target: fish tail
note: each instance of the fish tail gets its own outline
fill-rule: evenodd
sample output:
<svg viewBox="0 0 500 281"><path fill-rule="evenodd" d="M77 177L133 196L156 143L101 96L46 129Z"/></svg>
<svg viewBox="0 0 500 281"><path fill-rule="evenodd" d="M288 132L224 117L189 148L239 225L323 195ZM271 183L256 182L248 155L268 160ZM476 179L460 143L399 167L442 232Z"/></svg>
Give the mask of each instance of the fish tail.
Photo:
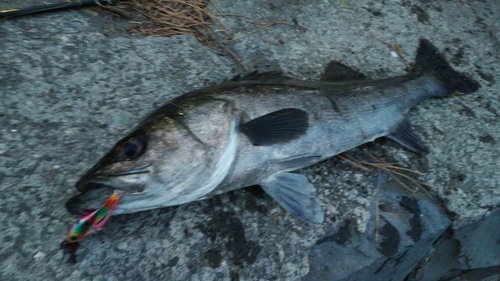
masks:
<svg viewBox="0 0 500 281"><path fill-rule="evenodd" d="M419 47L417 51L416 60L416 69L420 71L429 72L441 83L444 84L445 91L438 94L439 97L445 97L450 96L456 92L464 94L469 94L475 92L480 86L478 82L464 74L454 70L439 52L437 48L425 39L421 39Z"/></svg>

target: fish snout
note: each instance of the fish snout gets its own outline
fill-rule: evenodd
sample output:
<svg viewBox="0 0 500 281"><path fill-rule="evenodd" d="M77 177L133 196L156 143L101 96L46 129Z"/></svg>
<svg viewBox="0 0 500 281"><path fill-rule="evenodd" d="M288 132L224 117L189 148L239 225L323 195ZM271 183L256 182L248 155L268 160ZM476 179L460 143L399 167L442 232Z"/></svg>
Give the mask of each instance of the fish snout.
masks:
<svg viewBox="0 0 500 281"><path fill-rule="evenodd" d="M76 187L80 192L79 194L70 198L65 204L66 208L70 213L80 215L87 213L96 209L100 208L103 204L115 190L119 190L129 194L140 193L144 191L149 183L150 173L146 168L142 168L114 174L93 174L84 176L76 183Z"/></svg>

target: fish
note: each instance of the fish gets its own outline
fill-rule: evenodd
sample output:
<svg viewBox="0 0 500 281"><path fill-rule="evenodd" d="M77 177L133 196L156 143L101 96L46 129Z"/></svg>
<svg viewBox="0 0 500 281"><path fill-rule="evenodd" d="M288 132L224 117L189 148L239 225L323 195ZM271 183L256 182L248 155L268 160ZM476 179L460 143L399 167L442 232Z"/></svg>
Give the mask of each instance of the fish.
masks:
<svg viewBox="0 0 500 281"><path fill-rule="evenodd" d="M280 72L251 73L214 85L191 91L172 100L149 115L128 135L121 140L76 182L76 189L80 192L65 203L69 213L81 214L88 209L97 209L115 188L124 193L113 215L123 214L185 204L249 186L258 185L283 208L299 219L313 225L321 225L324 219L320 200L316 195L316 189L305 176L294 172L381 137L388 137L413 152L427 153L428 149L420 139L405 116L408 111L420 102L429 98L449 97L457 93L468 94L476 92L481 86L476 80L453 69L435 46L426 39L420 39L413 70L405 75L378 80L370 79L360 72L338 61L328 63L320 80L306 81L288 77Z"/></svg>

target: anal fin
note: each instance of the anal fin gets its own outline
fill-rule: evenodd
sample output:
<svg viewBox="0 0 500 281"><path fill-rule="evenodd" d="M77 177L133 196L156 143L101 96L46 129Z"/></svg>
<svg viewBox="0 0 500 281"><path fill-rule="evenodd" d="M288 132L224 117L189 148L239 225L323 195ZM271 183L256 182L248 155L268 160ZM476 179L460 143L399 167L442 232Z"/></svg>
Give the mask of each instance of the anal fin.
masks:
<svg viewBox="0 0 500 281"><path fill-rule="evenodd" d="M299 174L289 173L280 173L270 177L261 184L262 189L282 206L286 210L300 219L306 222L316 225L321 224L325 218L321 208L319 200L316 196L314 186L309 182L305 176Z"/></svg>
<svg viewBox="0 0 500 281"><path fill-rule="evenodd" d="M410 123L406 120L405 120L399 124L395 131L386 136L390 139L396 142L406 148L414 152L419 153L426 153L429 151L420 139L416 134L412 128Z"/></svg>
<svg viewBox="0 0 500 281"><path fill-rule="evenodd" d="M247 136L253 145L260 146L271 145L279 143L286 143L299 137L306 133L308 126L308 114L303 110L295 108L286 108L258 117L243 124L240 127L241 132Z"/></svg>

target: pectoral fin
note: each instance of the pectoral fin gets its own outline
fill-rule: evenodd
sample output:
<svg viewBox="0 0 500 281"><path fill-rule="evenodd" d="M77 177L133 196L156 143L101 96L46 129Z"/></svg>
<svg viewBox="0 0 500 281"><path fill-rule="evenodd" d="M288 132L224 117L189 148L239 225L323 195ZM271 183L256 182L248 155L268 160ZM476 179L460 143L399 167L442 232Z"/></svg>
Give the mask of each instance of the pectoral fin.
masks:
<svg viewBox="0 0 500 281"><path fill-rule="evenodd" d="M401 123L399 125L393 133L387 135L387 137L403 146L412 151L418 153L427 153L428 150L420 139L413 130L409 122L405 120Z"/></svg>
<svg viewBox="0 0 500 281"><path fill-rule="evenodd" d="M240 126L240 130L249 138L253 145L260 146L272 145L279 143L285 143L301 136L306 133L308 126L308 114L303 110L295 108L286 108L256 118L245 123Z"/></svg>
<svg viewBox="0 0 500 281"><path fill-rule="evenodd" d="M324 217L319 200L316 196L314 186L309 182L305 176L299 174L289 173L280 173L270 177L261 184L263 190L280 204L284 209L306 222L317 225L323 222Z"/></svg>

